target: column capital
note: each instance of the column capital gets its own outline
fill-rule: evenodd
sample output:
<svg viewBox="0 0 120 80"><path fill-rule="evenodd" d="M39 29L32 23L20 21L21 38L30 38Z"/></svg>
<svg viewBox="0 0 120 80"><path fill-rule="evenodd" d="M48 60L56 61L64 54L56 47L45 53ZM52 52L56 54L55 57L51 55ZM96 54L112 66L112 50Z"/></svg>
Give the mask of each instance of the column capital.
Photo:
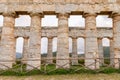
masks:
<svg viewBox="0 0 120 80"><path fill-rule="evenodd" d="M30 16L33 17L34 16L38 16L42 18L45 16L41 13L35 12L30 12Z"/></svg>
<svg viewBox="0 0 120 80"><path fill-rule="evenodd" d="M67 13L59 13L58 12L57 17L61 19L65 19L69 18L70 15Z"/></svg>
<svg viewBox="0 0 120 80"><path fill-rule="evenodd" d="M49 39L53 39L52 35L51 37L46 37Z"/></svg>
<svg viewBox="0 0 120 80"><path fill-rule="evenodd" d="M103 38L104 37L99 37L98 40L102 40Z"/></svg>
<svg viewBox="0 0 120 80"><path fill-rule="evenodd" d="M113 13L110 17L114 18L115 17L120 16L120 13Z"/></svg>
<svg viewBox="0 0 120 80"><path fill-rule="evenodd" d="M3 12L3 16L6 17L4 16L9 16L16 17L16 15L17 17L16 12L12 11L14 12Z"/></svg>
<svg viewBox="0 0 120 80"><path fill-rule="evenodd" d="M97 14L95 13L84 13L83 16L85 18L91 16L93 16L97 17Z"/></svg>
<svg viewBox="0 0 120 80"><path fill-rule="evenodd" d="M29 37L24 37L24 39L29 39Z"/></svg>
<svg viewBox="0 0 120 80"><path fill-rule="evenodd" d="M70 37L73 39L77 39L77 37Z"/></svg>
<svg viewBox="0 0 120 80"><path fill-rule="evenodd" d="M109 38L109 40L113 40L113 38Z"/></svg>

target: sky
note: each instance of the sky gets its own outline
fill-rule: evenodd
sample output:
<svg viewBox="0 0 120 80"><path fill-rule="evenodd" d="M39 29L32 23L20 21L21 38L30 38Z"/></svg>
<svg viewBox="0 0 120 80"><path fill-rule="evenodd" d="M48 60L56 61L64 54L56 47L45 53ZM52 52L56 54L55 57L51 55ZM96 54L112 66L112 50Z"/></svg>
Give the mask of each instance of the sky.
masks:
<svg viewBox="0 0 120 80"><path fill-rule="evenodd" d="M69 27L76 27L74 26L79 27L85 27L85 19L81 16L71 15L68 22ZM101 17L101 15L97 17L96 20L96 26L99 27L112 27L112 20L110 17L109 19L107 15L102 15ZM58 25L58 18L57 20L56 16L54 16L46 15L43 19L42 17L42 21L41 25L44 26L45 26L54 27L52 26L57 27ZM15 20L15 26L21 26L23 27L30 26L31 20L30 16L26 15L20 15L18 19L17 17ZM77 42L78 48L77 47L78 53L84 53L84 43L85 43L83 38L78 38ZM47 40L48 42L47 37L46 39L45 37L41 39L41 53L47 53L47 46L48 48L47 44L48 46ZM22 39L21 37L17 39L16 48L16 52L18 52L22 53L23 49L23 37ZM54 53L57 49L57 38L54 38L53 41L53 45L54 47L52 48ZM109 40L105 38L103 40L103 46L109 46ZM69 38L69 52L72 52L72 40L73 39ZM0 16L0 26L3 26L3 18L4 20L3 16Z"/></svg>

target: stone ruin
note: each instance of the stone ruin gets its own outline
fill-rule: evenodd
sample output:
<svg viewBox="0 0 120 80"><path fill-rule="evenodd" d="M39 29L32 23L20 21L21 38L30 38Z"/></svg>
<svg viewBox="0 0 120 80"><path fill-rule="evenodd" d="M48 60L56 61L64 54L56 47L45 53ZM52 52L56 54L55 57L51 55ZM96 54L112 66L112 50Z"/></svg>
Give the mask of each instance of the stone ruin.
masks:
<svg viewBox="0 0 120 80"><path fill-rule="evenodd" d="M24 58L26 61L27 66L27 70L34 69L32 68L36 67L40 70L41 62L41 57L40 53L41 45L41 38L43 37L47 37L48 39L48 53L47 57L52 59L52 39L57 36L57 45L56 68L60 68L60 66L63 66L63 68L70 68L70 64L69 47L69 42L68 40L70 36L72 39L73 47L72 45L73 50L72 57L73 58L72 63L74 65L78 64L77 47L77 38L81 37L85 39L85 66L89 67L91 69L99 69L100 67L100 62L103 57L103 54L102 39L106 37L110 39L110 50L111 64L112 62L115 68L119 68L120 67L119 63L120 47L120 0L0 0L0 14L4 16L4 19L3 26L0 30L0 51L0 68L3 69L7 69L7 67L12 68L12 66L15 62L15 52L16 40L19 36L24 38L24 47L23 52ZM109 17L113 19L113 27L111 28L97 28L96 25L96 19L97 15L109 15ZM70 28L68 26L68 19L71 15L82 15L85 19L85 28L80 28L76 27ZM56 15L58 19L58 27L51 27L53 28L47 27L48 28L41 27L41 20L44 16L45 15ZM19 15L30 15L31 19L31 23L30 27L15 27L15 18L19 17ZM53 60L49 60L50 63ZM99 61L95 63L95 60ZM29 38L29 43L28 41Z"/></svg>

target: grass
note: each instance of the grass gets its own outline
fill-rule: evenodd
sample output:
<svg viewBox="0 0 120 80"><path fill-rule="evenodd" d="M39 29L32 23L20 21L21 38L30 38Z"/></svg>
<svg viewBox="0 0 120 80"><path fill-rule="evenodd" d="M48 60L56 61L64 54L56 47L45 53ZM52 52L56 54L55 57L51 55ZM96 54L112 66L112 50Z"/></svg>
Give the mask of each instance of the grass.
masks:
<svg viewBox="0 0 120 80"><path fill-rule="evenodd" d="M49 65L45 67L43 66L42 65L41 70L33 70L27 73L23 72L20 72L20 66L13 65L15 66L15 70L18 72L16 72L9 70L5 72L0 76L0 80L120 80L120 69L109 68L101 67L101 69L97 70L92 70L84 69L82 66L80 69L80 66L73 66L69 69L57 69L53 71L50 71L54 69L55 69L55 65ZM23 70L25 70L24 67L25 69L26 65L24 65L22 66ZM76 71L74 70L79 69ZM100 72L97 72L98 71Z"/></svg>
<svg viewBox="0 0 120 80"><path fill-rule="evenodd" d="M86 69L83 67L77 66L73 66L69 69L57 69L56 70L55 65L51 65L43 66L42 65L41 70L39 70L35 69L27 72L25 69L26 65L21 66L23 67L19 66L13 65L15 66L14 69L12 69L5 71L5 73L4 71L0 71L1 72L3 72L2 74L0 74L2 76L25 76L40 75L61 75L76 74L109 74L118 73L119 74L120 73L120 69L116 69L109 67L110 68L102 67L100 68L102 69L94 70Z"/></svg>
<svg viewBox="0 0 120 80"><path fill-rule="evenodd" d="M16 76L0 76L0 80L120 80L120 74L115 73L113 74L74 74L60 75L39 75L25 76L20 76L22 77Z"/></svg>
<svg viewBox="0 0 120 80"><path fill-rule="evenodd" d="M30 71L26 71L26 66L25 64L21 64L21 62L19 61L15 62L18 64L13 65L13 68L15 69L12 69L5 71L0 71L0 74L2 76L26 76L41 75L66 75L70 74L68 75L75 74L109 74L118 73L118 74L120 73L120 69L116 69L111 67L107 67L107 69L104 64L99 70L95 70L85 69L86 68L80 65L74 66L70 66L72 67L69 69L56 69L56 68L55 64L51 64L47 65L43 64L45 65L42 65L40 70L36 70L36 69ZM84 60L79 60L79 62L80 64L84 64ZM107 60L105 60L106 64L109 64L109 61ZM2 72L2 75L1 73Z"/></svg>

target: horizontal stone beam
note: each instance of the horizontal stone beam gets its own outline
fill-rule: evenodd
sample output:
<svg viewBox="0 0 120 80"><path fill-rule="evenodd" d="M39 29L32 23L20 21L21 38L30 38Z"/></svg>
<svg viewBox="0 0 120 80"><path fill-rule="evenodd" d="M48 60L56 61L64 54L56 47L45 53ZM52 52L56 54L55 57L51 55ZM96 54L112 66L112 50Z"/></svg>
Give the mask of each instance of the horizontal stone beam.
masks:
<svg viewBox="0 0 120 80"><path fill-rule="evenodd" d="M104 27L99 28L101 27L97 28L97 33L98 33L97 37L100 38L105 38L103 37L112 38L113 36L113 32L112 28L108 27L106 27L102 28ZM69 37L83 37L84 38L86 33L85 32L85 28L77 27L70 27L69 30ZM28 26L24 27L19 26L15 27L15 37L29 37L30 33L30 27ZM49 27L45 26L47 27L42 27L42 37L57 37L57 27ZM0 35L1 37L2 28L1 26L0 29Z"/></svg>
<svg viewBox="0 0 120 80"><path fill-rule="evenodd" d="M28 12L36 10L41 13L41 12L53 12L53 14L56 13L65 12L69 13L74 12L81 12L82 15L82 12L89 13L98 13L107 12L105 13L110 12L115 12L113 13L119 12L120 3L119 5L118 2L115 0L93 0L95 1L87 0L88 1L84 0L75 0L69 1L71 0L65 0L68 2L63 2L65 1L61 0L62 2L54 0L53 1L51 0L44 0L46 1L40 0L41 1L37 0L34 0L38 2L32 2L28 1L30 2L24 1L23 0L20 2L15 2L18 0L14 1L12 0L8 2L6 2L2 0L0 2L1 6L0 4L0 13L3 13L4 11L13 9L14 11L19 13L20 12L26 12L27 15L28 13ZM45 13L47 14L49 13ZM109 13L108 14L109 16Z"/></svg>

